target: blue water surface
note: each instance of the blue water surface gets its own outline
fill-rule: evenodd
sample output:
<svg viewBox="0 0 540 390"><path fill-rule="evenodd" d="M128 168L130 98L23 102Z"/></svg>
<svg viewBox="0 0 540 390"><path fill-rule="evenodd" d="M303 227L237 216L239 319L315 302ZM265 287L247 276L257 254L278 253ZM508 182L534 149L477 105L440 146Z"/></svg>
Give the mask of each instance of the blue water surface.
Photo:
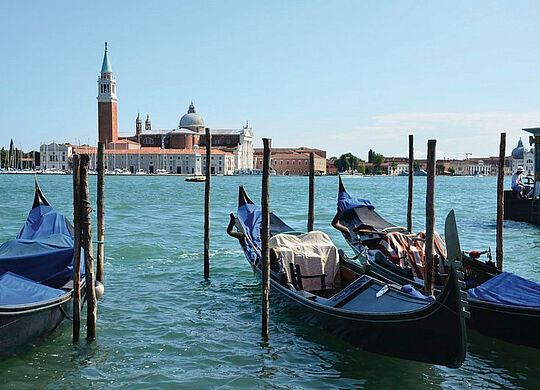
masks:
<svg viewBox="0 0 540 390"><path fill-rule="evenodd" d="M469 330L468 357L460 369L452 369L381 356L359 350L319 329L307 325L296 319L293 313L272 302L270 316L270 342L262 343L260 336L260 288L237 243L225 233L229 213L236 211L238 185L243 184L256 203L260 198L261 177L213 177L211 203L211 278L206 282L203 277L203 217L204 183L187 183L179 176L127 177L106 177L106 222L105 297L98 303L98 340L88 345L83 341L75 347L71 342L71 323L67 321L51 335L14 357L0 363L0 388L32 388L208 388L434 388L499 389L540 388L540 350L504 343ZM436 182L436 230L443 232L445 213L455 208L463 248L481 250L495 247L496 178L491 177L437 177ZM406 225L407 177L371 177L343 179L351 195L369 199L386 219L398 225ZM540 282L540 262L536 250L540 243L540 229L524 223L505 221L505 270ZM24 222L33 198L33 177L26 175L0 175L0 242L15 237ZM271 177L270 208L296 230L306 228L308 183L307 177ZM316 211L315 228L327 232L339 247L349 250L341 235L329 225L336 209L337 177L317 177L316 182ZM53 206L72 219L72 176L41 175L39 179L43 191ZM425 178L415 179L414 230L421 230L424 224ZM95 204L95 177L91 177L91 193ZM422 343L422 334L402 336L415 337Z"/></svg>

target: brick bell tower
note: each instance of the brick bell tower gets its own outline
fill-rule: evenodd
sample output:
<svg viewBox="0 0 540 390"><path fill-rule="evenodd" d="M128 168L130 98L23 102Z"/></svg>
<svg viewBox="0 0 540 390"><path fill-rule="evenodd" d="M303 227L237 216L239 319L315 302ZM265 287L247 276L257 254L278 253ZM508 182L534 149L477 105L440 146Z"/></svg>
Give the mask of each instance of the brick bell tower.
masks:
<svg viewBox="0 0 540 390"><path fill-rule="evenodd" d="M102 65L100 75L98 79L98 94L97 98L98 102L98 140L105 143L105 147L108 148L108 143L118 141L117 114L116 84L108 54L107 44L105 41L105 51Z"/></svg>

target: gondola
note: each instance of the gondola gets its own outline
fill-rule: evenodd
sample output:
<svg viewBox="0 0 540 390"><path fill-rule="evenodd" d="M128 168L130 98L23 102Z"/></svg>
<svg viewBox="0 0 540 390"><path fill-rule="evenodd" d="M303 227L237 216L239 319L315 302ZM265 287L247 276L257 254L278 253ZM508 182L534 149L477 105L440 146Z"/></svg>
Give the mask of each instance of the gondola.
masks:
<svg viewBox="0 0 540 390"><path fill-rule="evenodd" d="M4 359L14 355L21 349L54 330L66 318L72 313L74 239L72 226L63 215L54 210L41 191L36 179L34 202L25 224L15 239L8 240L0 246L0 358ZM84 278L81 278L81 296L84 297ZM81 274L84 275L84 257L81 261Z"/></svg>
<svg viewBox="0 0 540 390"><path fill-rule="evenodd" d="M467 321L468 326L486 335L517 344L540 348L540 284L525 279L513 274L499 271L489 257L485 262L480 259L481 252L472 251L462 254L463 263L461 268L469 295L470 317ZM362 263L368 264L374 272L398 283L412 283L418 286L423 284L423 279L414 269L414 264L410 261L406 264L398 259L388 256L381 245L383 239L389 235L410 235L406 228L393 225L378 214L369 200L355 198L348 194L340 178L338 194L338 211L332 225L342 232L344 237ZM440 271L436 266L436 289L441 291L446 270Z"/></svg>
<svg viewBox="0 0 540 390"><path fill-rule="evenodd" d="M271 273L270 277L272 301L291 307L296 315L308 323L319 327L362 349L385 355L455 368L463 363L466 353L465 311L454 263L450 262L451 273L441 293L437 298L425 297L409 286L402 286L375 275L357 263L349 260L342 251L338 251L326 234L322 232L310 232L305 234L296 232L272 212L270 218L270 255ZM261 274L261 241L260 237L261 211L249 198L244 189L240 186L237 217L232 214L227 233L238 239L246 258L259 278Z"/></svg>

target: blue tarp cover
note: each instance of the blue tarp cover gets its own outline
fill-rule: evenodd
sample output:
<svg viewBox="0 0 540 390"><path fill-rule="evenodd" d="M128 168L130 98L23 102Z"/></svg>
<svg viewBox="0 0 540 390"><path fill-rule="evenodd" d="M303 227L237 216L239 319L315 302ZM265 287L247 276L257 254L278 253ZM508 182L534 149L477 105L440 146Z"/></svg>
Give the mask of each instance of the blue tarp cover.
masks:
<svg viewBox="0 0 540 390"><path fill-rule="evenodd" d="M66 292L61 290L46 286L25 278L21 277L10 272L8 272L0 276L0 306L13 306L50 300L66 294Z"/></svg>
<svg viewBox="0 0 540 390"><path fill-rule="evenodd" d="M260 231L262 220L262 215L261 211L259 207L253 204L245 204L238 208L238 218L242 224L247 234L250 238L255 246L260 250L262 244L260 235ZM252 260L257 259L257 254L249 244L246 244L247 250Z"/></svg>
<svg viewBox="0 0 540 390"><path fill-rule="evenodd" d="M510 273L504 272L487 281L479 286L468 290L468 294L472 298L494 303L527 307L533 307L540 308L540 284L531 281Z"/></svg>
<svg viewBox="0 0 540 390"><path fill-rule="evenodd" d="M346 213L348 211L358 207L366 207L371 210L376 209L369 200L358 198L354 198L350 196L347 192L340 192L338 196L338 207L342 214Z"/></svg>
<svg viewBox="0 0 540 390"><path fill-rule="evenodd" d="M0 246L0 275L11 272L28 279L55 287L59 287L72 279L73 269L72 264L74 239L68 227L65 217L50 206L40 205L30 211L26 222L16 239L9 240ZM81 260L81 274L84 274L84 261Z"/></svg>

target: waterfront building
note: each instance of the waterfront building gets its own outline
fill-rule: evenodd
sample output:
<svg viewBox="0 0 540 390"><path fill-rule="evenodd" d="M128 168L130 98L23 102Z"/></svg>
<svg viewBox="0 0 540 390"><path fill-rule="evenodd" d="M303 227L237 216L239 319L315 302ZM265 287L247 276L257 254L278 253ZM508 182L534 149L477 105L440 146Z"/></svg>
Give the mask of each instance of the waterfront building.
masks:
<svg viewBox="0 0 540 390"><path fill-rule="evenodd" d="M326 151L317 149L301 147L299 148L272 148L271 161L271 166L275 171L277 175L309 175L309 158L310 152L314 152L314 161L315 175L326 175ZM263 149L256 148L254 151L253 163L254 169L262 170Z"/></svg>
<svg viewBox="0 0 540 390"><path fill-rule="evenodd" d="M73 149L72 145L66 143L62 144L54 143L40 145L40 160L39 165L42 170L55 171L67 171L71 169L70 163L70 159L73 153Z"/></svg>

